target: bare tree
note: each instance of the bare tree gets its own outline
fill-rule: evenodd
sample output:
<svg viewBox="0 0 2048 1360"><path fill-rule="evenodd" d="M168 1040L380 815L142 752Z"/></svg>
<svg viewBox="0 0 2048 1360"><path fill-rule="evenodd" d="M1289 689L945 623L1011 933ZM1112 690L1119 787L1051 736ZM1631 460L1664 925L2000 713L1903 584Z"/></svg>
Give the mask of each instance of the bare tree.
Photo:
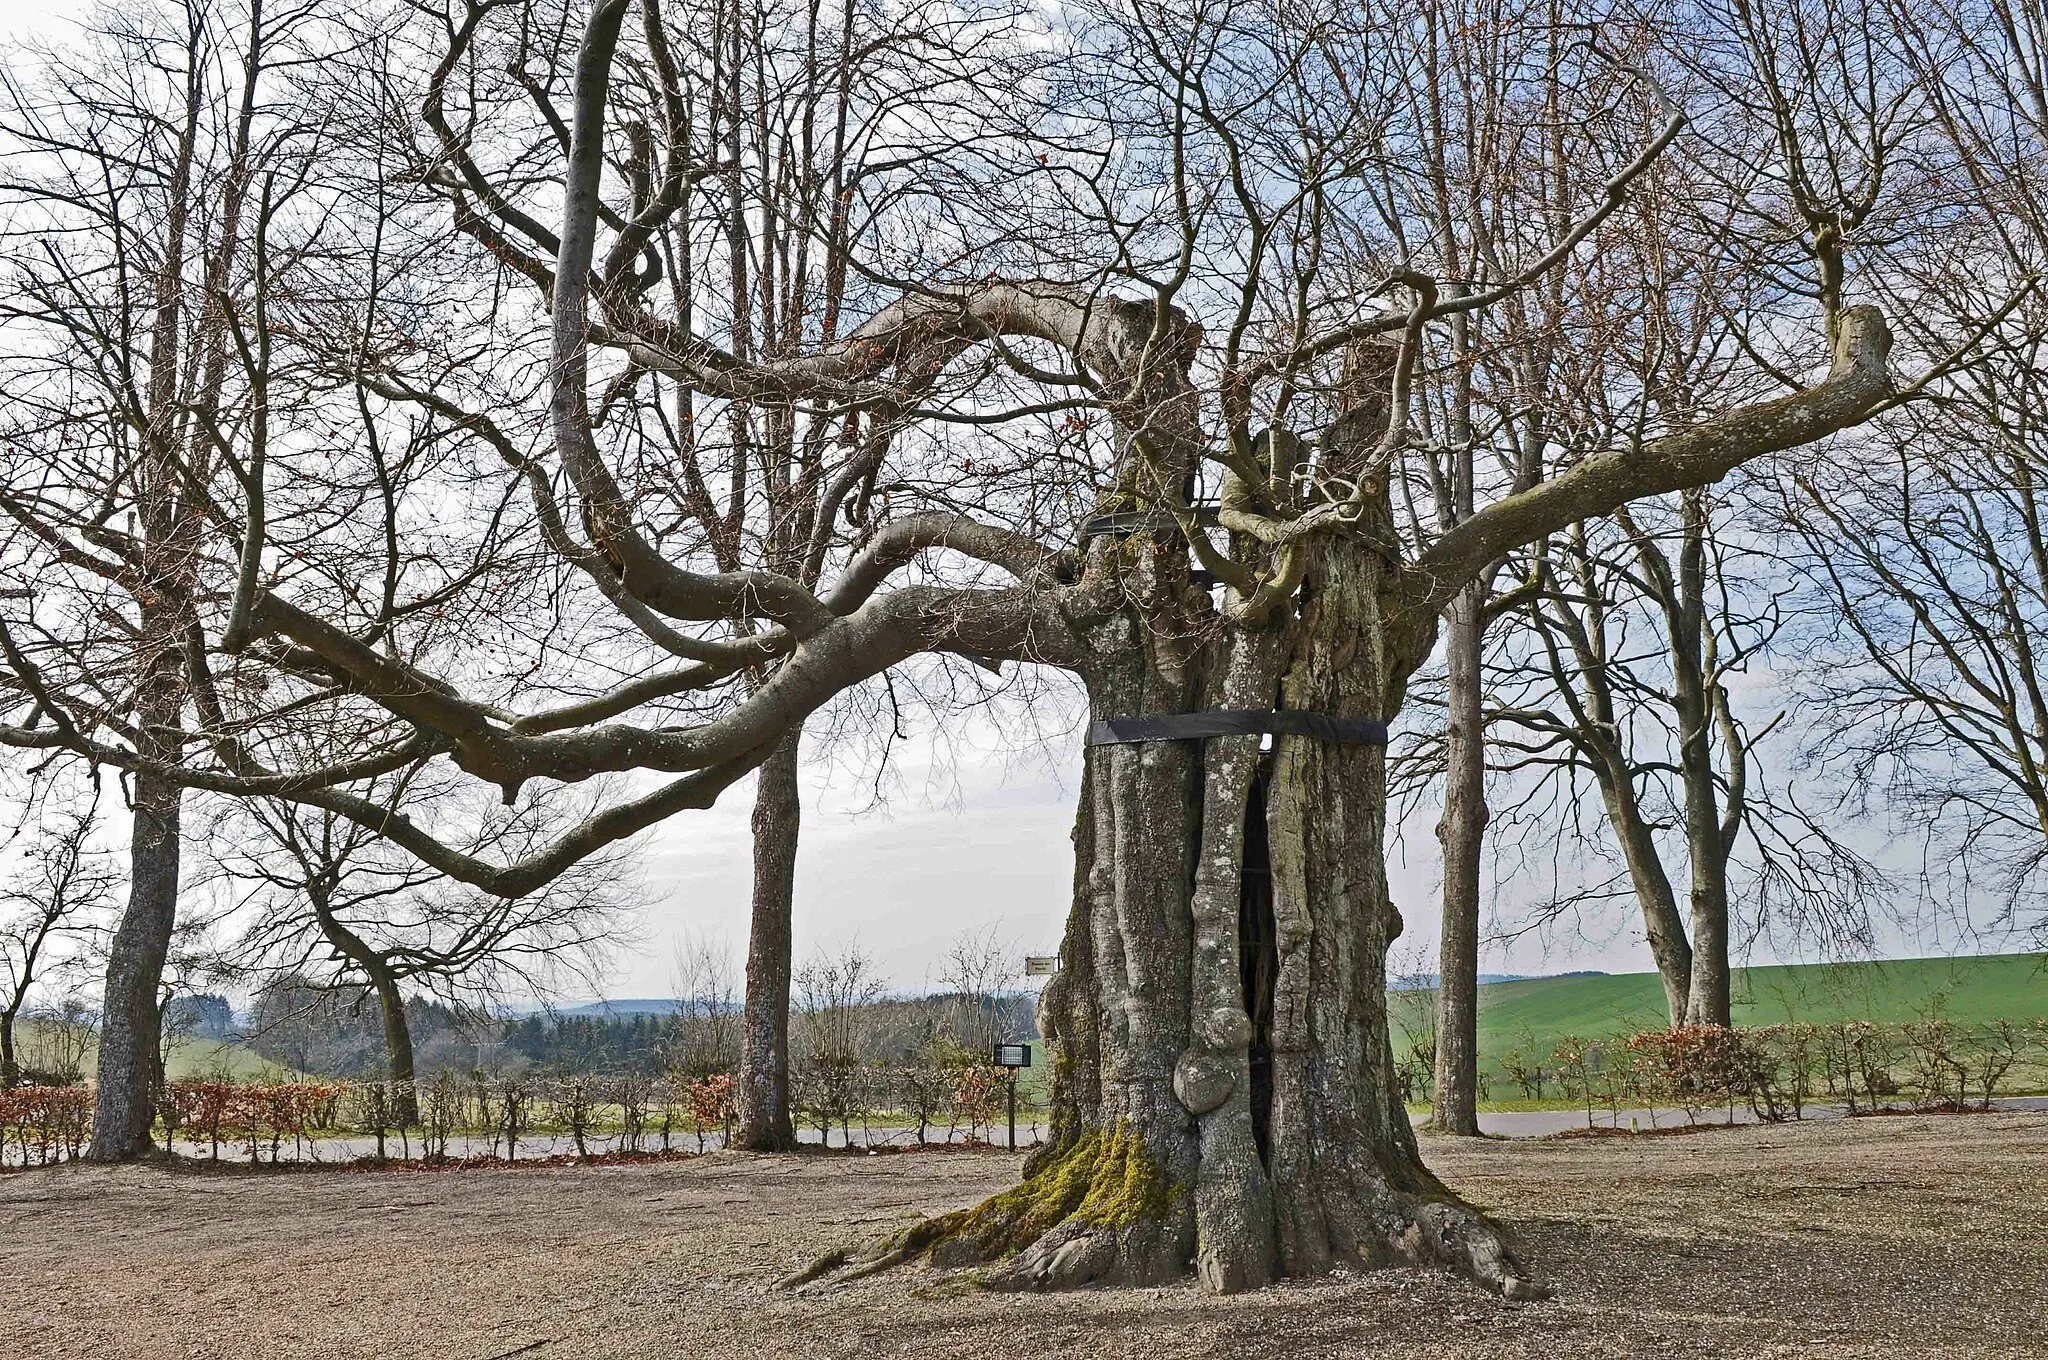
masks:
<svg viewBox="0 0 2048 1360"><path fill-rule="evenodd" d="M664 302L667 324L711 337L739 363L785 360L806 345L836 343L849 315L848 292L867 283L849 264L857 251L883 251L903 220L891 199L916 196L929 166L963 143L954 136L908 140L891 109L911 105L940 121L965 89L1001 81L980 20L931 3L883 9L844 3L833 13L774 0L714 0L643 21L644 62L615 69L611 86L624 109L642 221L619 241L605 268L639 303ZM729 574L765 571L816 591L835 547L868 531L892 490L878 475L905 422L886 406L805 405L745 384L704 386L633 359L602 402L624 458L617 468L661 552ZM448 12L446 45L420 93L420 124L390 129L429 198L454 207L454 229L545 288L546 265L528 251L553 239L509 203L534 182L524 165L494 178L497 128L565 150L558 100L574 59L559 11L536 5L503 27L484 22L491 7L472 4ZM802 731L794 728L754 771L754 877L738 1098L740 1143L760 1150L790 1146L788 1019ZM444 368L421 369L410 325L378 334L377 313L404 310L394 287L364 319L364 343L331 356L370 397L479 432L510 457L527 431L493 399L469 400ZM736 618L728 656L679 692L670 678L644 689L649 702L680 693L687 711L696 683L753 689L771 674L775 648L754 642L755 622ZM600 576L589 578L620 612L631 642L690 662L702 651ZM460 87L458 76L477 61L504 62L511 77ZM564 558L587 569L607 551L597 535ZM657 141L671 153L657 176ZM558 551L565 535L543 528Z"/></svg>
<svg viewBox="0 0 2048 1360"><path fill-rule="evenodd" d="M694 1078L732 1073L740 1058L741 1008L730 950L723 937L694 933L678 943L674 951L673 981L678 1007L673 1020L675 1032L672 1065Z"/></svg>
<svg viewBox="0 0 2048 1360"><path fill-rule="evenodd" d="M24 1018L32 1022L20 1039L20 1050L24 1074L32 1071L65 1084L83 1080L85 1064L95 1046L100 1018L85 995L74 988L53 1002L45 1002L26 1012Z"/></svg>
<svg viewBox="0 0 2048 1360"><path fill-rule="evenodd" d="M1949 10L1899 10L1896 41L1950 160L1986 207L1933 251L1901 264L1927 276L1929 298L1920 323L1937 328L1967 315L1987 337L1977 356L1941 388L1938 401L1897 411L1857 443L1790 461L1772 483L1772 526L1788 531L1787 573L1797 584L1798 675L1817 716L1806 745L1817 770L1839 777L1844 796L1857 811L1875 810L1923 842L1923 881L1932 900L1968 908L1988 895L2004 925L2042 925L2023 916L2048 849L2048 703L2043 702L2040 658L2048 612L2048 538L2043 531L2042 361L2048 321L2038 284L2048 263L2048 207L2033 169L2048 143L2048 87L2034 55L2048 39L2048 16L2036 6L1993 1Z"/></svg>
<svg viewBox="0 0 2048 1360"><path fill-rule="evenodd" d="M418 1123L414 1048L406 1010L407 987L454 1000L492 1002L515 988L544 993L569 972L588 978L619 926L634 883L628 864L617 854L592 857L532 893L515 899L499 898L455 882L390 849L373 831L325 810L274 800L251 800L237 805L217 832L216 866L235 884L248 888L241 909L254 917L225 961L236 974L293 979L294 985L368 993L381 1020L387 1076L394 1085L393 1111L400 1128ZM479 851L512 851L545 839L562 816L545 802L483 820ZM415 780L411 806L425 801Z"/></svg>
<svg viewBox="0 0 2048 1360"><path fill-rule="evenodd" d="M1570 29L1541 20L1535 12L1450 0L1421 7L1414 21L1427 40L1406 75L1402 95L1421 112L1408 157L1415 170L1412 188L1391 188L1390 230L1398 237L1411 223L1438 243L1442 290L1453 301L1481 276L1510 274L1518 236L1534 223L1561 241L1574 227L1570 183L1556 173L1570 154L1567 109L1573 97L1565 52L1579 40ZM1489 309L1452 312L1416 360L1444 374L1416 400L1416 455L1431 491L1403 507L1420 539L1449 530L1475 513L1489 478L1512 493L1540 482L1553 439L1555 373L1569 340L1570 270L1554 270ZM1505 560L1488 563L1443 609L1442 811L1437 830L1443 857L1431 1125L1441 1131L1476 1137L1478 964L1481 922L1482 856L1489 821L1483 659L1488 626L1501 610L1493 595Z"/></svg>
<svg viewBox="0 0 2048 1360"><path fill-rule="evenodd" d="M1771 793L1757 767L1757 748L1787 714L1745 725L1729 686L1778 640L1786 591L1742 582L1730 561L1771 571L1772 545L1756 543L1756 521L1702 487L1546 541L1525 559L1521 597L1534 637L1508 666L1547 674L1552 703L1509 681L1504 715L1534 735L1515 760L1539 765L1561 750L1568 764L1589 769L1667 992L1672 1023L1729 1024L1735 900L1750 902L1753 929L1816 930L1836 948L1868 940L1867 904L1883 878L1811 813ZM1943 214L1988 225L2006 211L1982 175L1933 176L1927 166L1955 159L1956 138L1938 114L1940 79L1914 54L1914 15L1820 0L1764 9L1731 3L1706 39L1684 50L1686 75L1722 93L1713 126L1716 174L1733 174L1741 193L1702 201L1642 199L1665 223L1686 217L1738 244L1720 278L1739 282L1788 244L1790 284L1836 326L1855 259L1868 276L1905 280L1965 338L2026 300L2030 285L2018 270L1991 268L1967 305L1953 306L1941 251L1929 254L1913 223ZM1629 414L1602 389L1649 392L1682 420L1718 387L1744 379L1719 351L1730 337L1712 316L1726 283L1699 276L1689 262L1651 254L1633 274L1655 299L1655 326L1603 358L1603 371L1566 384L1576 403L1561 426L1617 439ZM2008 252L1978 238L1969 268L1980 271ZM1841 714L1821 712L1822 742L1834 742ZM1659 831L1668 825L1683 842L1679 866ZM1893 421L1924 425L1931 417L1910 408ZM1952 375L1957 351L1928 374ZM1946 342L1921 340L1920 348L1941 356ZM2013 174L2013 191L2025 193L2030 174ZM1842 73L1835 82L1811 79L1821 69ZM1809 568L1790 579L1823 580Z"/></svg>
<svg viewBox="0 0 2048 1360"><path fill-rule="evenodd" d="M1010 1032L1007 1003L1018 994L1014 980L1020 973L1020 961L1015 950L1002 938L997 927L991 925L979 931L963 930L950 940L940 961L936 982L949 1007L955 1039L967 1053L988 1061L996 1042L1017 1037Z"/></svg>
<svg viewBox="0 0 2048 1360"><path fill-rule="evenodd" d="M1508 646L1503 694L1480 700L1478 635L1448 611L1445 831L1445 932L1435 1122L1454 1131L1472 1131L1479 833L1469 809L1485 810L1478 741L1460 738L1499 715L1535 732L1504 737L1498 763L1520 771L1553 763L1589 768L1678 1021L1728 1022L1731 858L1748 832L1754 901L1801 925L1820 924L1838 942L1864 938L1862 905L1877 876L1815 820L1769 798L1748 755L1777 719L1747 731L1731 708L1726 684L1770 638L1775 601L1745 620L1719 569L1733 539L1714 533L1714 500L1698 489L1541 542L1511 564L1511 590L1494 605L1526 611L1536 634ZM1852 249L1883 274L1903 215L1924 210L1931 185L1912 169L1932 141L1886 19L1821 0L1767 13L1739 3L1714 11L1716 23L1674 55L1685 80L1721 95L1703 110L1700 133L1639 179L1621 215L1633 229L1581 264L1554 273L1496 338L1458 361L1448 428L1469 430L1474 407L1497 448L1492 458L1525 482L1543 476L1543 463L1638 439L1644 407L1663 406L1674 424L1755 390L1745 330L1726 325L1729 297L1757 296L1757 281L1781 266L1827 318L1840 309ZM1684 836L1690 935L1658 843L1666 816ZM1732 247L1720 255L1668 248L1684 237L1716 237ZM1559 698L1553 708L1527 687L1532 672ZM1598 318L1606 325L1596 345L1573 333ZM1737 185L1740 193L1698 195L1702 181ZM1547 843L1561 828L1552 818L1529 829ZM1575 792L1556 809L1566 823L1577 817ZM1811 81L1818 68L1846 73L1839 83ZM1549 911L1587 900L1584 894L1561 894ZM1674 782L1668 801L1654 788L1669 770Z"/></svg>
<svg viewBox="0 0 2048 1360"><path fill-rule="evenodd" d="M1688 492L1670 515L1651 505L1558 537L1531 561L1523 615L1531 637L1499 665L1494 717L1522 735L1503 738L1504 765L1566 772L1574 782L1557 815L1575 816L1578 774L1586 773L1664 985L1671 1024L1730 1024L1730 961L1746 903L1749 932L1775 928L1814 933L1833 949L1856 948L1869 940L1869 903L1885 884L1882 874L1809 811L1771 789L1760 765L1759 749L1788 716L1782 708L1752 725L1733 698L1742 676L1778 635L1782 617L1778 594L1737 578L1728 563L1737 553L1715 530L1708 498ZM1558 914L1576 899L1562 888L1541 913ZM1673 882L1690 879L1685 911ZM1562 834L1555 818L1539 824L1539 834Z"/></svg>
<svg viewBox="0 0 2048 1360"><path fill-rule="evenodd" d="M96 822L89 810L54 817L23 853L24 862L0 895L0 1090L15 1086L23 1076L16 1044L16 1025L38 983L47 983L50 975L76 960L66 948L98 923L92 917L111 900L119 876L89 844Z"/></svg>
<svg viewBox="0 0 2048 1360"><path fill-rule="evenodd" d="M219 529L215 479L260 492L267 427L264 391L272 373L263 305L285 252L267 240L271 222L302 178L305 124L264 101L270 68L307 25L308 7L195 3L161 11L105 12L77 56L47 52L8 71L0 118L9 153L4 185L12 288L0 312L10 333L7 418L11 457L0 507L9 525L8 560L21 574L23 599L88 601L96 626L51 629L45 609L27 609L0 627L0 644L44 735L74 729L70 718L35 699L33 676L52 665L89 678L90 704L146 764L133 770L129 897L107 952L92 1158L125 1158L148 1146L159 1045L159 979L176 920L183 786L164 772L182 758L189 667L205 661L187 648L200 625L197 594L208 535Z"/></svg>

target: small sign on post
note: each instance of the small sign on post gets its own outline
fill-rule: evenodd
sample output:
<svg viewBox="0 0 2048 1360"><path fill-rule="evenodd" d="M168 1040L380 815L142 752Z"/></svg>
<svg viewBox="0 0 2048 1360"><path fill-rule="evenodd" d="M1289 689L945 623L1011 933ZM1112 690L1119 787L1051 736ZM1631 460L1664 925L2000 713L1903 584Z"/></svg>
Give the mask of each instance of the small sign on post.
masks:
<svg viewBox="0 0 2048 1360"><path fill-rule="evenodd" d="M1061 958L1058 954L1050 956L1027 956L1025 963L1025 976L1030 977L1050 977L1060 972Z"/></svg>
<svg viewBox="0 0 2048 1360"><path fill-rule="evenodd" d="M1016 1107L1017 1071L1031 1066L1031 1045L1027 1043L996 1043L993 1047L993 1060L996 1066L1007 1070L1006 1095L1008 1130L1008 1147L1013 1152L1016 1147Z"/></svg>

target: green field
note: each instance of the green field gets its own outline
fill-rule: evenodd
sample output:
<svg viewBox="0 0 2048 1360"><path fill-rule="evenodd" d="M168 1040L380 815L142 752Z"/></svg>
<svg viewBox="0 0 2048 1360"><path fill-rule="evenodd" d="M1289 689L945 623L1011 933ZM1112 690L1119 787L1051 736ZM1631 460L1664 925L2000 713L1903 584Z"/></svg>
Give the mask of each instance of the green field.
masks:
<svg viewBox="0 0 2048 1360"><path fill-rule="evenodd" d="M243 1044L188 1037L173 1040L166 1061L167 1076L173 1080L212 1079L224 1078L240 1081L293 1080L303 1075L262 1056ZM39 1057L38 1021L22 1020L18 1033L25 1061L32 1063ZM82 1070L89 1078L93 1070L97 1045L89 1038L85 1043Z"/></svg>
<svg viewBox="0 0 2048 1360"><path fill-rule="evenodd" d="M1896 1023L1940 1017L1964 1025L2003 1019L2020 1021L2048 1015L2048 954L2018 954L1747 968L1735 970L1733 1020L1739 1026L1760 1026L1793 1021L1822 1023L1852 1019ZM1567 1034L1590 1040L1620 1037L1668 1023L1661 983L1654 973L1532 979L1483 985L1480 990L1479 1033L1482 1069L1500 1079L1500 1057L1517 1049L1530 1058L1549 1055ZM1397 1051L1426 1030L1434 992L1415 991L1390 994Z"/></svg>
<svg viewBox="0 0 2048 1360"><path fill-rule="evenodd" d="M283 1065L264 1057L243 1044L193 1038L175 1040L166 1062L167 1076L173 1080L225 1078L240 1081L271 1081L299 1079L302 1075Z"/></svg>

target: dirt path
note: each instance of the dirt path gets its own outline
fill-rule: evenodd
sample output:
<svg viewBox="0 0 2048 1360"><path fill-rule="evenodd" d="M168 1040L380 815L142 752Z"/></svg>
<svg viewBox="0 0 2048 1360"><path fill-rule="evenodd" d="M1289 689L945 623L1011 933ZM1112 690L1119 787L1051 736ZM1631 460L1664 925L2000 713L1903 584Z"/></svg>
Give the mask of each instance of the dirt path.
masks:
<svg viewBox="0 0 2048 1360"><path fill-rule="evenodd" d="M1217 1301L1183 1288L1027 1298L961 1292L922 1268L811 1294L774 1293L769 1282L822 1247L883 1232L912 1215L968 1203L1012 1178L1016 1160L999 1154L770 1158L719 1155L687 1163L514 1171L176 1175L140 1168L65 1167L0 1177L0 1358L403 1357L407 1360L564 1360L568 1357L1324 1356L1535 1357L2048 1356L2048 1116L2004 1114L1969 1118L1898 1118L1713 1131L1680 1137L1429 1144L1428 1159L1458 1189L1504 1214L1559 1285L1557 1301L1514 1308L1436 1272L1401 1270Z"/></svg>

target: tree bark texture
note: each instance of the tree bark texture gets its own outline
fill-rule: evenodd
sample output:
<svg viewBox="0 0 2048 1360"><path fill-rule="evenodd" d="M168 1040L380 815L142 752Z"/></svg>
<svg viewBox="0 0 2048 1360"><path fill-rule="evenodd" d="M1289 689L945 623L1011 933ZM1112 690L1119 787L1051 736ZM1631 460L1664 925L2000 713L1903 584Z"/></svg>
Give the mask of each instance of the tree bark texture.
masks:
<svg viewBox="0 0 2048 1360"><path fill-rule="evenodd" d="M800 733L791 733L759 768L752 824L754 848L753 881L739 1078L736 1089L737 1145L756 1151L784 1150L797 1145L790 1113L788 1027L792 965L792 904L801 807L798 773Z"/></svg>
<svg viewBox="0 0 2048 1360"><path fill-rule="evenodd" d="M180 863L181 787L152 775L139 773L134 780L130 895L109 949L98 1048L93 1136L86 1157L98 1161L127 1160L149 1150L161 1069L159 989L176 916Z"/></svg>
<svg viewBox="0 0 2048 1360"><path fill-rule="evenodd" d="M202 118L202 84L191 79L168 185L162 257L154 272L146 400L147 423L135 476L142 588L134 591L139 624L135 660L137 754L166 766L176 766L181 754L180 728L185 695L185 651L196 560L196 526L180 475L179 431L187 416L176 399L188 359L185 278L197 132ZM160 985L176 918L180 857L182 786L140 770L134 776L129 899L109 945L97 1058L94 1128L87 1158L110 1162L137 1156L150 1149L155 1099L162 1080ZM227 200L231 212L240 199L237 190Z"/></svg>
<svg viewBox="0 0 2048 1360"><path fill-rule="evenodd" d="M1704 492L1691 491L1683 497L1683 535L1679 555L1677 596L1669 620L1672 636L1674 709L1678 721L1691 885L1691 965L1686 1022L1727 1027L1731 1020L1728 925L1728 854L1735 826L1724 827L1720 780L1714 767L1711 736L1718 679L1712 674L1712 638L1706 616L1706 512Z"/></svg>
<svg viewBox="0 0 2048 1360"><path fill-rule="evenodd" d="M1670 1022L1674 1027L1686 1024L1694 953L1652 830L1642 812L1632 784L1632 772L1617 752L1616 760L1595 762L1595 771L1610 824L1621 847L1644 923L1646 936L1664 988Z"/></svg>

